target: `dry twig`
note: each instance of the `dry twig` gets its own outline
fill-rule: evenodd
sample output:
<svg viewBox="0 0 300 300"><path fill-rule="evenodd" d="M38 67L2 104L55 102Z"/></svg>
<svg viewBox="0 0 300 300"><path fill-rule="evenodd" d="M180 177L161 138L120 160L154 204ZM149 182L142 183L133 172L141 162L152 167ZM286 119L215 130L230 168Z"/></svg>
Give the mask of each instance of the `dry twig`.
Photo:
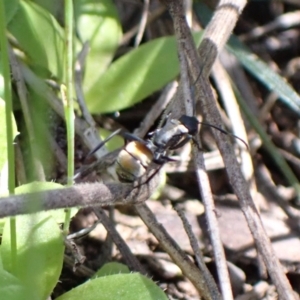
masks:
<svg viewBox="0 0 300 300"><path fill-rule="evenodd" d="M170 236L166 231L164 227L158 222L155 216L151 211L146 204L135 205L136 209L143 221L151 231L160 243L160 246L169 254L172 259L179 267L185 275L193 284L199 292L201 296L205 299L211 299L215 300L222 299L218 291L218 290L211 288L205 280L204 276L200 270L195 266L189 258L173 239Z"/></svg>
<svg viewBox="0 0 300 300"><path fill-rule="evenodd" d="M211 22L206 29L199 51L200 61L193 45L192 38L182 14L182 7L180 2L170 0L166 2L173 16L180 16L182 23L186 26L177 28L181 37L179 41L185 48L185 56L188 60L191 75L195 82L201 73L202 74L196 84L197 96L201 99L203 113L209 123L221 126L221 118L216 106L211 88L207 79L209 72L214 61L227 40L231 32L239 14L246 3L245 1L233 1L227 0L221 1ZM248 186L241 172L229 140L219 132L214 130L213 132L224 161L230 182L236 194L240 201L241 208L244 214L251 232L256 243L258 250L261 254L267 267L269 273L277 289L279 296L283 299L295 299L293 291L284 273L281 265L275 254L268 237L263 227L261 220L251 197Z"/></svg>
<svg viewBox="0 0 300 300"><path fill-rule="evenodd" d="M112 224L112 220L108 217L103 209L99 209L93 208L94 212L107 231L110 235L113 241L119 250L123 257L125 261L127 266L133 271L139 272L145 275L146 275L146 272L141 264L138 260L132 253L130 249L124 240L115 228L113 222Z"/></svg>
<svg viewBox="0 0 300 300"><path fill-rule="evenodd" d="M215 290L216 291L217 291L217 287L215 282L211 274L207 268L205 263L204 258L199 247L199 245L197 239L192 230L191 226L188 221L183 211L180 207L180 205L175 205L175 210L177 211L178 215L181 219L185 230L189 238L191 246L194 252L195 258L197 262L197 264L203 275L211 291ZM218 294L218 291L214 293Z"/></svg>
<svg viewBox="0 0 300 300"><path fill-rule="evenodd" d="M103 206L125 205L141 203L148 199L155 189L158 183L158 176L155 176L148 184L144 184L137 188L133 188L133 184L111 183L88 183L75 185L67 188L27 194L17 195L12 195L5 198L1 198L0 205L0 218L49 210L70 207Z"/></svg>

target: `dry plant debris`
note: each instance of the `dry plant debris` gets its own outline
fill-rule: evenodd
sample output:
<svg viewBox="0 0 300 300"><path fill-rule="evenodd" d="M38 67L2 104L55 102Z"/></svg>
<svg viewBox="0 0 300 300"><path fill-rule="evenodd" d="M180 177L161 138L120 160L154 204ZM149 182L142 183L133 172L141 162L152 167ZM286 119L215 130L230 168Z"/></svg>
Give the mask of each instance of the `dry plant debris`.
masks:
<svg viewBox="0 0 300 300"><path fill-rule="evenodd" d="M149 197L158 181L163 181L158 175L148 190L146 185L134 192L129 184L105 183L98 184L81 183L67 192L49 192L43 203L45 209L75 206L95 206L97 193L103 198L102 209L83 208L72 220L70 232L77 232L83 228L90 227L100 218L103 224L99 224L87 236L75 241L79 251L85 258L84 264L76 266L76 272L69 271L74 268L70 252L66 254L65 264L61 277L53 294L54 298L82 282L107 261L120 261L150 277L162 287L170 299L199 299L199 292L206 299L223 299L296 299L300 292L299 196L290 181L271 156L262 136L258 134L249 115L255 116L277 151L285 160L298 181L300 174L299 125L299 111L278 99L278 95L270 91L256 79L261 77L248 67L248 74L240 65L241 58L233 57L231 49L223 48L231 29L217 47L199 53L200 75L196 76L197 69L189 55L189 49L179 38L180 81L176 96L167 104L175 93L174 86L169 86L163 91L154 93L142 102L120 112L119 118L114 114L92 117L84 109L85 123L77 115L76 120L76 164L79 168L85 163L84 158L93 144L86 135L86 122L92 127L100 125L108 129L125 128L143 138L158 126L157 117L165 118L170 112L174 118L190 113L182 100L193 103L199 96L198 83L211 84L217 99L223 123L236 135L247 141L249 149L239 145L234 151L248 185L247 193L251 194L275 253L283 267L283 272L273 276L261 253L257 254L255 242L240 207L239 202L228 179L220 153L208 128L202 126L200 138L211 191L210 197L216 202L210 211L214 216L224 250L216 251L214 241L210 241L212 228L205 214L207 204L201 204L206 192L200 195L189 143L174 152L179 159L166 164L167 181L157 193L157 200L147 200L148 209L144 203ZM229 21L237 24L232 33L272 69L281 75L299 94L300 54L300 39L299 4L290 0L276 1L251 1L243 11L244 1L231 1L227 0L215 11L214 18L221 18L220 12L227 6L235 4L237 8L235 19ZM170 0L160 1L140 2L115 1L124 33L116 58L136 47L163 36L174 34L173 24L178 35L182 29L176 22L177 5ZM55 136L50 138L59 162L53 170L51 176L63 182L66 176L64 167L66 147L64 126L62 122L55 129ZM204 19L208 17L208 7L205 13L202 4L194 4L181 13L191 18L189 25L193 32L206 26ZM9 208L9 201L2 200L0 217L28 212L25 205L21 208L17 205L31 199L15 196L15 207ZM196 246L191 243L192 239L184 228L174 206L183 212L196 240ZM202 113L211 109L198 102L193 113L202 118ZM231 292L226 293L226 278L218 278L222 272L219 268L225 265ZM236 101L240 96L248 105L248 112L241 113ZM99 180L97 170L87 175L86 182ZM102 163L115 161L118 152L108 154ZM202 263L209 270L208 274L200 274L198 267ZM155 215L157 222L150 230L151 212ZM218 138L225 140L225 149L229 144L227 137L218 132ZM213 31L210 27L205 35L207 45ZM216 252L224 256L223 264L219 264ZM201 250L200 258L195 255L195 246ZM218 121L218 118L204 116L206 120ZM59 108L53 104L56 118ZM186 84L192 91L187 97ZM22 66L23 74L31 71ZM210 273L217 283L218 291L211 277ZM23 178L20 171L17 178ZM60 199L71 200L62 203ZM156 233L160 228L162 236ZM291 293L290 285L295 292ZM178 244L174 246L172 239Z"/></svg>

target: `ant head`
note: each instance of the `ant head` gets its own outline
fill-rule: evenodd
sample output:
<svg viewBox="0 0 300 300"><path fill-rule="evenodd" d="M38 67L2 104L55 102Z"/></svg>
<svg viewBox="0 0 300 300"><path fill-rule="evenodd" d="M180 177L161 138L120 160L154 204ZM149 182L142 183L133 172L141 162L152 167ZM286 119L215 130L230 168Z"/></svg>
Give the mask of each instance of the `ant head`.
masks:
<svg viewBox="0 0 300 300"><path fill-rule="evenodd" d="M187 128L190 135L195 135L197 133L198 129L198 125L199 123L196 117L192 116L182 115L179 119L180 122Z"/></svg>

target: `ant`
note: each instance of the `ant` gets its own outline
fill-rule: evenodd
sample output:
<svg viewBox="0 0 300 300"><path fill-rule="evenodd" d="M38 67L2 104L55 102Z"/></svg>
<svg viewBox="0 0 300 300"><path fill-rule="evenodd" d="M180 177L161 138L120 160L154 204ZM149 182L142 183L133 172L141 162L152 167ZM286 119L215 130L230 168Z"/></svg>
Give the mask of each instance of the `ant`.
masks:
<svg viewBox="0 0 300 300"><path fill-rule="evenodd" d="M197 145L199 150L201 150L194 137L198 133L198 124L209 126L214 128L225 134L230 135L243 142L248 149L248 146L245 141L235 135L224 130L216 126L198 121L196 117L192 116L183 115L178 119L169 119L169 114L163 126L149 134L151 137L145 140L129 133L121 133L121 129L119 129L114 132L103 141L86 156L89 157L102 147L114 136L118 134L122 135L127 140L127 144L121 150L108 170L114 179L123 182L134 182L146 174L150 167L151 163L154 163L157 167L155 171L149 176L144 184L150 181L159 171L164 164L176 160L168 156L168 152L174 150L179 149L191 140ZM76 177L83 177L82 174L88 172L79 172ZM90 170L97 167L97 161L93 166L88 168Z"/></svg>

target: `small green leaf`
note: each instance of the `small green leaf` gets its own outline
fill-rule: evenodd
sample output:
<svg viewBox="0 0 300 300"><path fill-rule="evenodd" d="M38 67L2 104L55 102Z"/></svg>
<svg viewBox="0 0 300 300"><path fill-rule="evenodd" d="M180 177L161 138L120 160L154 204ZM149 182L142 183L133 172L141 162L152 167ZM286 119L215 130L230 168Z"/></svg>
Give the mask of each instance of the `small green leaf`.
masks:
<svg viewBox="0 0 300 300"><path fill-rule="evenodd" d="M52 75L62 80L63 78L63 69L64 45L63 30L51 14L39 6L31 2L25 1L21 1L17 12L9 24L8 29L12 35L16 38L21 48L27 55L31 64L37 67L45 69L50 71Z"/></svg>
<svg viewBox="0 0 300 300"><path fill-rule="evenodd" d="M17 12L19 5L19 0L6 0L5 2L4 0L5 11L6 23L10 23L9 22L15 14Z"/></svg>
<svg viewBox="0 0 300 300"><path fill-rule="evenodd" d="M98 82L100 76L104 73L114 57L116 49L117 49L122 35L122 30L114 3L110 0L81 0L74 2L76 15L77 15L77 31L82 42L89 42L90 49L85 62L85 73L83 86L85 91L89 90L92 86Z"/></svg>
<svg viewBox="0 0 300 300"><path fill-rule="evenodd" d="M90 89L86 92L86 103L91 113L113 112L127 108L137 103L161 88L176 76L179 72L179 66L177 52L176 41L174 37L163 37L144 44L138 48L131 51L111 64L109 68ZM195 40L200 41L201 33L195 33Z"/></svg>
<svg viewBox="0 0 300 300"><path fill-rule="evenodd" d="M103 267L102 265L101 269L96 272L93 276L93 278L95 278L112 275L117 274L126 274L130 273L130 272L129 268L125 265L117 262L112 262L110 263L106 263Z"/></svg>
<svg viewBox="0 0 300 300"><path fill-rule="evenodd" d="M47 11L51 14L57 19L57 17L60 18L62 18L62 11L61 7L62 3L60 1L46 0L31 0L31 2L33 2L41 7Z"/></svg>
<svg viewBox="0 0 300 300"><path fill-rule="evenodd" d="M22 284L18 279L8 272L6 271L0 266L0 291L1 299L14 300L21 300L26 299L37 300L39 299L35 293L34 291L31 291L23 285Z"/></svg>
<svg viewBox="0 0 300 300"><path fill-rule="evenodd" d="M17 265L16 276L21 282L25 286L30 290L35 292L39 299L46 299L51 293L57 282L61 271L63 259L64 246L61 232L56 222L48 212L44 212L35 214L16 217L17 239ZM0 248L4 269L9 272L11 271L11 248L10 229L9 218L6 221L3 232L1 248Z"/></svg>
<svg viewBox="0 0 300 300"><path fill-rule="evenodd" d="M273 70L264 62L260 59L244 45L234 36L232 36L229 41L227 48L251 74L259 80L271 91L276 93L284 103L292 109L296 113L300 114L300 97L290 85L286 81L286 80L279 75Z"/></svg>
<svg viewBox="0 0 300 300"><path fill-rule="evenodd" d="M152 281L146 277L137 273L132 274L118 274L104 277L100 277L89 281L79 286L59 297L55 300L75 300L79 299L92 300L96 299L101 300L110 300L114 299L131 300L166 300L168 299L161 289Z"/></svg>

